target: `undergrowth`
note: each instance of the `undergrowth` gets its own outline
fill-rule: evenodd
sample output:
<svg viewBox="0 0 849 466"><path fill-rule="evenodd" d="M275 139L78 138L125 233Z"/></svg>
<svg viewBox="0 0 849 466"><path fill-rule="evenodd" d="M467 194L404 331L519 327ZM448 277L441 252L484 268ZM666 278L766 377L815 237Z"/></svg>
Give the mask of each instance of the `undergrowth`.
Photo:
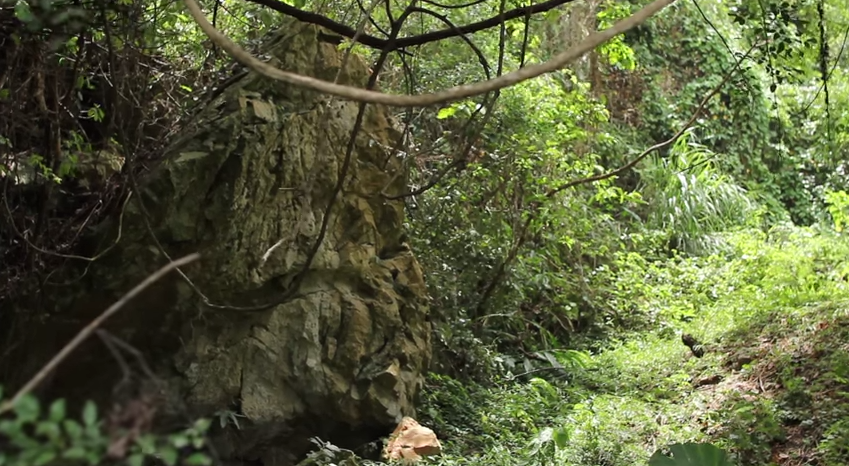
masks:
<svg viewBox="0 0 849 466"><path fill-rule="evenodd" d="M440 465L480 464L493 465L542 464L602 466L645 464L653 452L675 442L711 442L727 450L738 465L803 465L835 466L849 464L849 266L849 242L832 232L782 225L765 233L753 230L724 235L724 247L711 256L648 261L630 256L620 257L618 281L631 286L629 300L650 325L621 334L600 350L585 350L585 361L564 369L523 374L505 369L485 386L434 374L429 377L420 418L432 426L443 443L443 455L427 462ZM692 334L707 350L703 358L694 357L681 340L682 333Z"/></svg>

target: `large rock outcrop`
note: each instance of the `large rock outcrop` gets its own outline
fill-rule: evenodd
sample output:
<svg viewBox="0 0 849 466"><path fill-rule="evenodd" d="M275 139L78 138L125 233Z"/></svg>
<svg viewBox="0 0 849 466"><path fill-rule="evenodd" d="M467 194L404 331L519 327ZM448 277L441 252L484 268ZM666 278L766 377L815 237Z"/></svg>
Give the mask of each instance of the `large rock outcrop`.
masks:
<svg viewBox="0 0 849 466"><path fill-rule="evenodd" d="M141 279L172 258L199 251L203 259L182 269L192 284L173 273L122 310L107 327L109 331L143 352L146 361L167 383L171 413L207 414L226 409L243 416L240 429L221 433L216 443L220 454L230 458L261 458L265 465L287 464L312 434L350 443L389 433L400 418L413 414L413 400L430 358L430 328L423 274L403 239L403 201L387 201L381 193L396 194L405 189L401 160L390 152L396 135L385 108L368 106L344 186L335 203L326 232L308 270L293 296L286 292L319 237L325 209L333 195L359 105L249 74L226 87L199 115L195 123L169 149L164 162L143 181L121 217L104 228L92 250L105 248L121 231L121 239L109 253L85 269L86 274L71 285L46 285L37 298L17 305L18 329L6 346L15 348L17 363L6 371L7 380L20 383L95 315ZM344 56L332 44L320 42L318 27L292 22L275 35L266 50L282 68L329 80L337 78ZM123 373L121 367L99 341L90 341L57 372L46 394L79 395L105 400ZM364 86L368 69L353 55L339 75L339 82ZM267 305L265 310L227 309ZM70 270L66 275L82 274L83 268Z"/></svg>

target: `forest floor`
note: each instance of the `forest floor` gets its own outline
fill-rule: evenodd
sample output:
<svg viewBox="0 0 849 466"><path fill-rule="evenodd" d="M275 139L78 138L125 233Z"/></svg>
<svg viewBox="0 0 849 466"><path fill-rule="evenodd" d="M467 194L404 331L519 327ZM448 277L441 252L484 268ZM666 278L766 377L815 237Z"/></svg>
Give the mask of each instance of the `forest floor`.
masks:
<svg viewBox="0 0 849 466"><path fill-rule="evenodd" d="M805 229L792 228L769 236L748 233L731 239L732 251L711 258L680 259L646 268L649 287L640 293L639 306L651 325L619 334L599 351L553 350L564 369L514 378L509 370L485 386L434 375L430 377L420 419L434 428L443 443L443 456L429 459L428 464L623 466L646 465L651 454L674 443L710 442L726 450L736 465L841 466L849 465L849 282L849 247L843 239ZM704 343L705 354L698 359L681 341L681 333L690 333Z"/></svg>

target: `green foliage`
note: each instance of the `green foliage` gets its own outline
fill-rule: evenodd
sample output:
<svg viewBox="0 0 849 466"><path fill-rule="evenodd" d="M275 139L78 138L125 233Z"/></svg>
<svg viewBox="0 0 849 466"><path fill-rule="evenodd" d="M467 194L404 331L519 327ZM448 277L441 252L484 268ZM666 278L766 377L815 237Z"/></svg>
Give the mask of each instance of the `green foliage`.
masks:
<svg viewBox="0 0 849 466"><path fill-rule="evenodd" d="M511 379L503 380L495 386L488 388L472 383L463 383L451 378L434 374L429 376L424 402L425 406L420 413L421 421L435 428L441 441L457 450L485 452L484 447L496 440L501 447L518 450L528 447L530 442L540 433L540 426L551 422L568 410L562 399L564 393L557 387L542 379L533 378L526 384L517 384Z"/></svg>
<svg viewBox="0 0 849 466"><path fill-rule="evenodd" d="M849 194L843 191L825 191L825 200L829 214L830 214L833 222L835 231L839 233L843 231L845 226L849 220Z"/></svg>
<svg viewBox="0 0 849 466"><path fill-rule="evenodd" d="M849 421L845 418L839 420L830 426L824 433L823 439L818 448L826 464L833 465L845 464L849 459Z"/></svg>
<svg viewBox="0 0 849 466"><path fill-rule="evenodd" d="M649 466L733 466L724 451L711 444L703 444L688 443L672 445L668 448L671 452L671 457L657 451L650 459Z"/></svg>
<svg viewBox="0 0 849 466"><path fill-rule="evenodd" d="M433 302L439 369L456 377L473 376L483 385L434 374L429 378L422 419L435 426L449 451L433 464L549 464L611 466L645 463L659 444L713 440L749 464L763 464L788 433L786 422L812 423L814 408L824 429L813 433L821 461L846 465L847 428L842 404L817 398L849 380L849 361L824 342L816 370L823 384L811 384L799 361L768 354L771 361L788 369L775 372L783 391L773 399L694 388L701 376L747 377L759 366L752 360L731 371L718 351L690 360L677 335L689 331L710 345L734 345L763 356L762 348L746 346L746 335L774 336L814 324L810 306L846 299L849 249L842 236L849 204L843 154L849 138L849 87L840 66L832 70L828 106L818 88L837 29L849 15L840 1L821 12L813 0L680 2L630 34L614 38L596 51L609 87L583 82L568 71L548 75L493 94L401 116L411 124L408 183L417 189L446 174L436 186L411 200L410 238L427 275ZM47 35L58 25L73 33L76 20L91 20L90 41L120 58L148 50L178 72L151 100L125 91L162 85L166 67L159 68L119 92L179 115L220 77L212 71L230 60L212 52L179 1L115 2L113 6L141 6L133 19L119 8L55 8L52 1L19 0L14 13L32 35ZM392 57L381 84L390 91L423 92L476 81L547 56L538 25L520 18L472 35L477 51L459 38L410 48L408 63ZM89 404L80 423L65 418L63 405L52 404L44 420L37 401L28 398L1 427L15 450L0 457L1 464L48 464L75 450L83 462L103 459L109 441ZM55 182L75 176L96 152L90 138L75 129L62 131L60 160L27 146L28 135L3 134L0 144L25 154L32 176ZM684 138L620 176L547 195L555 187L620 167L645 147L674 135L731 68L739 52L764 39L768 41L712 101ZM253 2L226 0L215 3L217 26L249 48L276 24L276 14ZM182 458L181 448L201 448L205 423L170 437L144 435L135 439L127 465L155 456L168 464L201 464L203 456ZM103 90L105 61L78 65L81 43L71 34L56 40L54 62L82 70L65 89L68 96ZM400 36L446 27L439 14L449 14L454 24L467 24L498 13L497 1L457 9L453 0L429 15L417 11ZM73 123L143 127L141 119L81 98L73 103ZM285 2L351 24L349 3L293 0ZM656 453L652 464L680 464L693 452L719 458L715 448L689 444L672 446L673 458ZM601 29L633 11L630 3L605 1L594 14ZM369 27L388 26L404 6L393 4L375 10ZM837 232L780 224L784 216L807 225L823 219L825 206ZM345 40L337 48L367 57L377 52ZM222 410L218 422L239 427L238 415ZM316 457L336 458L339 449L322 443ZM170 95L183 93L192 97L174 105ZM3 101L13 96L9 88L0 90ZM770 327L765 320L774 318L784 326ZM552 12L546 20L557 23L559 12Z"/></svg>
<svg viewBox="0 0 849 466"><path fill-rule="evenodd" d="M35 32L44 29L62 27L66 27L73 31L80 31L89 19L89 15L84 8L65 4L56 5L55 0L16 0L14 8L15 17L23 23L29 31Z"/></svg>
<svg viewBox="0 0 849 466"><path fill-rule="evenodd" d="M448 352L470 353L475 339L502 349L519 346L523 351L544 351L624 329L655 325L668 326L670 316L691 320L700 306L671 295L651 310L633 300L644 283L636 278L642 269L678 250L683 255L728 252L728 230L775 225L788 218L807 225L821 219L824 187L840 188L837 178L823 175L836 159L794 148L819 145L808 129L814 118L790 111L802 105L802 98L776 100L777 93L793 91L810 97L811 55L799 47L811 44L811 9L789 14L792 5L765 3L777 21L807 17L808 23L754 26L740 4L706 1L679 3L634 32L606 44L597 51L604 64L597 72L623 81L606 82L607 88L580 81L573 73L556 74L502 91L494 110L473 100L452 104L433 113L434 127L418 126L415 134L436 139L431 152L455 154L472 142L476 156L461 166L467 173L435 187L416 198L410 233L425 268L440 321L437 325ZM674 145L648 158L629 174L565 191L548 200L543 193L566 182L600 173L629 161L641 148L674 135L691 116L700 102L732 69L737 58L757 39L758 30L775 38L774 51L781 45L782 60L771 64L759 50L704 108L695 123ZM475 54L464 47L444 43L427 45L427 50L440 56L440 63L420 69L420 88L429 90L481 78ZM410 179L416 188L463 155L442 155L416 165ZM632 6L604 1L595 14L601 28L628 14ZM808 68L778 89L770 85L780 67L789 73L795 60L807 60ZM497 34L475 35L485 56L497 51ZM465 121L477 114L486 114L490 124L478 136ZM526 58L545 55L544 48L535 46L540 29L531 28ZM453 358L489 364L484 355L454 354ZM636 116L639 127L621 119L620 106ZM505 67L516 66L517 55L506 54ZM514 38L520 25L505 27L509 37ZM546 27L563 20L553 12ZM621 275L633 275L634 282L616 280ZM527 217L533 217L527 231L522 228ZM840 16L831 10L829 22Z"/></svg>
<svg viewBox="0 0 849 466"><path fill-rule="evenodd" d="M597 172L597 155L583 147L592 135L585 125L604 121L606 114L600 104L591 98L585 85L565 92L554 79L542 79L524 83L503 92L498 113L492 116L494 128L485 130L480 142L484 157L467 168L469 175L449 185L435 187L417 200L418 209L413 216L411 237L428 274L434 305L453 328L459 318L472 317L471 325L497 326L500 341L516 341L531 333L544 332L545 338L555 342L559 337L549 330L571 326L567 319L580 320L590 298L585 281L564 271L585 256L602 257L622 243L613 230L599 235L598 224L615 224L610 211L635 197L606 181L574 192L568 190L548 201L544 195L549 189L574 179L589 176ZM478 309L483 291L495 277L494 272L518 242L530 243L518 251L483 309ZM472 113L467 103L459 103L440 110L446 121ZM440 165L416 175L424 179L444 165ZM534 217L527 231L522 227L529 214ZM536 210L530 206L538 200L544 205ZM510 132L498 131L498 127L511 128Z"/></svg>
<svg viewBox="0 0 849 466"><path fill-rule="evenodd" d="M614 67L630 71L635 69L636 65L636 59L634 51L631 47L626 44L623 36L616 36L609 41L603 44L598 48L598 52L601 56L606 57L609 64ZM621 3L610 1L606 1L601 5L597 14L598 24L598 29L606 29L612 26L615 22L632 14L632 10L629 4Z"/></svg>
<svg viewBox="0 0 849 466"><path fill-rule="evenodd" d="M725 409L729 409L718 435L728 439L733 446L737 456L747 463L759 463L768 458L774 444L786 440L786 432L778 416L777 406L769 400L751 400L738 395L733 395L726 399Z"/></svg>
<svg viewBox="0 0 849 466"><path fill-rule="evenodd" d="M755 50L753 62L744 63L740 74L721 90L719 95L708 102L694 130L700 142L718 155L715 160L722 171L734 177L766 206L769 219L781 220L786 210L795 222L810 225L819 219L821 188L843 189L843 177L834 176L834 170L841 166L840 157L836 157L834 139L840 132L827 120L843 113L830 111L822 105L823 97L818 80L818 50L819 30L813 1L741 1L732 2L701 1L680 3L633 35L630 41L644 70L632 79L641 81L643 87L639 107L640 119L654 140L664 139L676 131L692 114L699 102L731 69L736 55L768 39L768 43ZM830 87L837 96L845 95L844 86L832 76ZM840 22L839 8L829 8L826 21ZM842 27L829 29L832 41L842 39ZM841 108L833 98L831 108Z"/></svg>
<svg viewBox="0 0 849 466"><path fill-rule="evenodd" d="M731 18L738 26L740 33L751 42L760 41L767 37L771 40L755 57L764 67L767 74L773 83L793 82L804 83L807 79L815 76L819 67L819 36L816 0L770 0L766 1L736 0L729 3L728 12Z"/></svg>
<svg viewBox="0 0 849 466"><path fill-rule="evenodd" d="M672 448L672 457L663 459L668 450L656 446L709 442L729 452L724 461L743 465L768 466L777 453L791 461L812 461L812 451L819 464L838 466L849 460L846 422L849 406L844 383L849 379L849 360L844 347L849 338L847 304L849 300L849 241L829 230L782 225L766 231L744 230L723 234L723 248L710 255L648 259L635 253L622 253L606 281L618 282L622 302L630 302L632 319L651 324L618 334L618 339L592 343L595 349L577 364L526 374L522 365L498 365L492 385L483 386L434 375L426 387L422 421L433 427L444 442L445 455L432 463L444 465L475 464L558 464L579 466L661 464L693 458L686 451L705 451L708 466L722 457L718 449L702 446ZM706 344L707 352L703 358L693 358L680 340L680 333L691 333Z"/></svg>
<svg viewBox="0 0 849 466"><path fill-rule="evenodd" d="M638 189L647 203L647 227L670 233L672 246L683 251L694 253L711 252L717 249L713 235L750 223L755 210L754 204L747 196L745 191L720 172L715 160L717 154L712 153L708 148L691 140L692 132L688 131L676 141L667 157L651 157L640 169L640 185Z"/></svg>
<svg viewBox="0 0 849 466"><path fill-rule="evenodd" d="M626 397L611 395L592 396L585 401L574 405L573 411L566 419L566 427L570 440L568 447L564 449L559 456L560 464L573 465L604 465L645 464L648 456L646 446L651 439L662 444L672 439L671 434L680 439L685 436L689 420L684 418L669 406L658 405L642 400L638 397ZM664 426L657 426L655 422L656 416L666 416L668 424ZM699 434L693 431L689 433L691 439L698 438Z"/></svg>
<svg viewBox="0 0 849 466"><path fill-rule="evenodd" d="M26 395L13 406L11 415L0 418L0 441L5 446L0 455L0 466L102 465L107 464L141 466L147 458L156 458L167 466L204 466L212 464L211 459L205 452L205 434L210 424L208 420L202 419L185 429L168 435L156 435L146 432L134 438L126 452L113 454L113 446L123 441L124 436L133 435L129 432L105 432L96 405L90 401L85 403L79 420L69 417L65 399L56 399L45 411L38 399L31 395Z"/></svg>

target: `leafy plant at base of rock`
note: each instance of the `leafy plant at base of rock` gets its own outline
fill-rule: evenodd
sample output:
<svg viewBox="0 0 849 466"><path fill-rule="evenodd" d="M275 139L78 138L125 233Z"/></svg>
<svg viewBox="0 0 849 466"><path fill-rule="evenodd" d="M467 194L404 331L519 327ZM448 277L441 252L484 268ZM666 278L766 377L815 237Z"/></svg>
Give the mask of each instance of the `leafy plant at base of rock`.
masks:
<svg viewBox="0 0 849 466"><path fill-rule="evenodd" d="M125 454L115 455L112 451L113 445L128 433L116 432L104 433L102 420L98 418L97 406L91 401L85 403L80 421L67 417L66 400L56 399L44 412L39 401L33 395L25 395L13 408L10 415L0 417L0 441L4 446L0 454L0 466L111 465L142 466L147 458L156 458L167 466L206 466L212 464L211 458L203 451L205 446L205 434L210 424L208 420L200 419L184 430L167 435L158 435L143 433L135 438Z"/></svg>
<svg viewBox="0 0 849 466"><path fill-rule="evenodd" d="M218 418L220 428L224 428L231 424L238 430L241 430L241 426L239 422L239 418L245 417L244 415L232 410L227 409L215 412L213 416Z"/></svg>
<svg viewBox="0 0 849 466"><path fill-rule="evenodd" d="M483 458L492 458L488 447L496 440L501 448L527 455L545 454L548 448L540 438L545 427L568 412L569 406L564 403L564 398L569 395L559 387L540 378L533 378L527 383L515 383L519 379L499 378L493 385L485 387L472 382L463 382L443 376L429 375L423 405L419 412L422 422L432 426L443 445L443 456L451 457L450 451L473 452Z"/></svg>
<svg viewBox="0 0 849 466"><path fill-rule="evenodd" d="M309 453L305 459L298 463L298 466L368 466L382 464L376 462L358 458L354 452L346 449L341 448L333 444L314 437L309 439L318 449Z"/></svg>

